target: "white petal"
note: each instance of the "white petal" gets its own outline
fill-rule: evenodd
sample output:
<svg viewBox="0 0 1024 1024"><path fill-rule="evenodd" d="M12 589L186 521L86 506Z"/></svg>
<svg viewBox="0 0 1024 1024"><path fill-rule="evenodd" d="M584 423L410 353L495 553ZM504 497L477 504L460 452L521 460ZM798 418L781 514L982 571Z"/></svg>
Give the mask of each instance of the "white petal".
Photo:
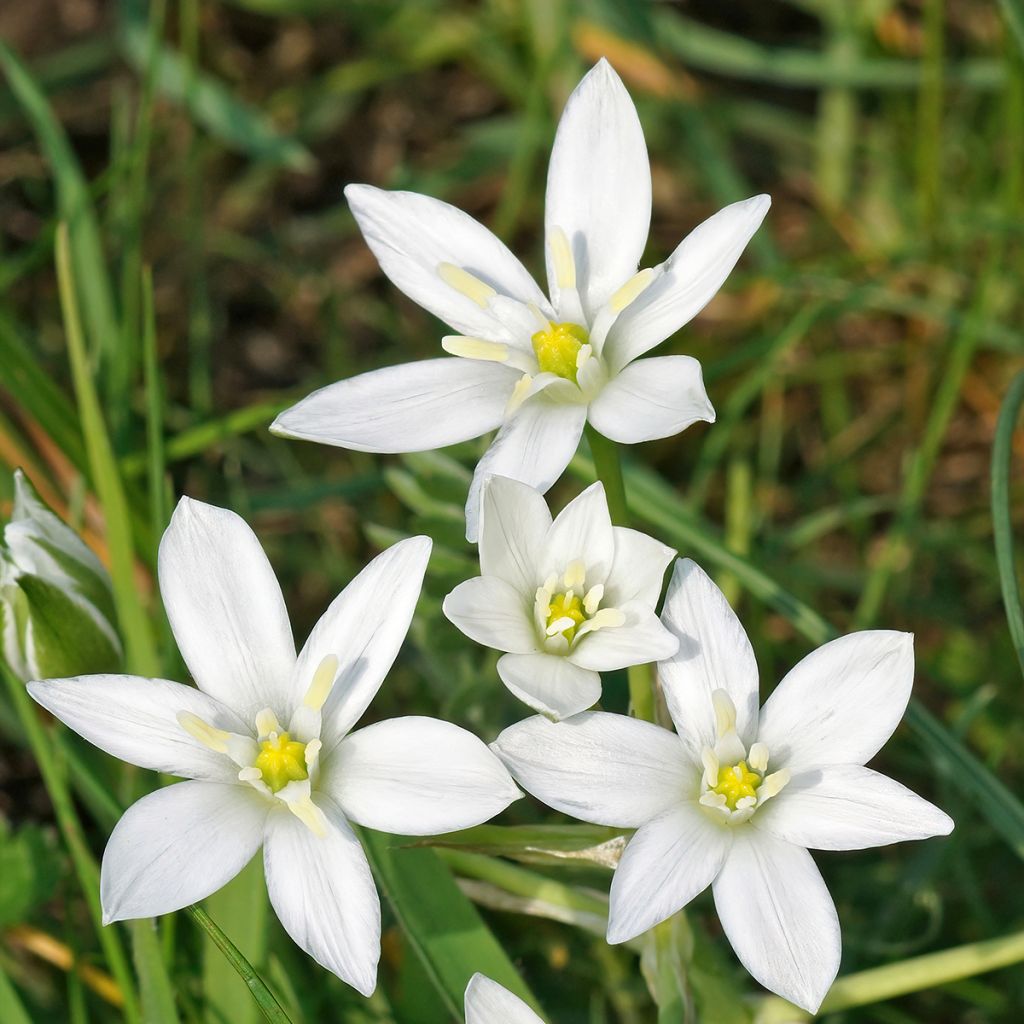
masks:
<svg viewBox="0 0 1024 1024"><path fill-rule="evenodd" d="M650 607L639 602L630 602L620 608L627 618L623 626L603 628L584 636L570 654L571 660L579 666L597 671L610 671L669 658L677 651L679 642L676 636L663 625Z"/></svg>
<svg viewBox="0 0 1024 1024"><path fill-rule="evenodd" d="M854 850L949 834L954 822L941 810L892 779L860 765L834 765L795 774L781 793L761 809L752 821L757 827L791 843L813 849L836 850Z"/></svg>
<svg viewBox="0 0 1024 1024"><path fill-rule="evenodd" d="M610 713L586 712L556 724L539 715L505 729L493 745L519 783L533 795L557 810L591 823L636 828L657 816L695 791L700 772L686 759L684 750L672 733L653 724Z"/></svg>
<svg viewBox="0 0 1024 1024"><path fill-rule="evenodd" d="M601 697L602 688L599 673L580 668L564 657L545 653L505 654L497 663L498 674L506 687L519 699L539 713L556 721L572 716L593 706Z"/></svg>
<svg viewBox="0 0 1024 1024"><path fill-rule="evenodd" d="M606 582L605 603L616 607L635 600L654 608L657 604L660 596L666 569L676 555L675 550L647 535L635 530L623 527L614 527L615 553L610 573Z"/></svg>
<svg viewBox="0 0 1024 1024"><path fill-rule="evenodd" d="M439 358L407 363L367 372L320 389L279 415L270 428L273 434L366 452L391 453L433 450L474 438L493 430L501 423L507 401L521 373L502 364L459 358Z"/></svg>
<svg viewBox="0 0 1024 1024"><path fill-rule="evenodd" d="M627 366L606 385L591 404L589 415L593 427L611 440L629 444L672 436L698 421L715 422L715 412L705 391L699 362L688 356L677 355L644 359Z"/></svg>
<svg viewBox="0 0 1024 1024"><path fill-rule="evenodd" d="M322 793L313 797L327 819L328 834L320 838L284 807L275 811L267 823L264 853L264 864L269 896L277 916L293 941L323 966L367 997L374 991L380 950L380 903L363 849L338 807Z"/></svg>
<svg viewBox="0 0 1024 1024"><path fill-rule="evenodd" d="M610 891L610 912L607 939L612 944L624 942L641 934L672 915L685 906L714 880L725 861L731 846L733 830L714 823L695 802L682 802L641 827L630 840L615 871Z"/></svg>
<svg viewBox="0 0 1024 1024"><path fill-rule="evenodd" d="M445 597L442 607L445 616L466 635L476 642L500 651L524 654L538 650L537 632L532 617L532 595L528 598L503 580L492 576L481 576L465 581L457 586Z"/></svg>
<svg viewBox="0 0 1024 1024"><path fill-rule="evenodd" d="M586 568L586 587L604 583L611 568L615 550L613 529L603 484L598 482L591 485L565 506L555 519L545 541L541 561L541 580L552 574L561 575L571 562L580 560Z"/></svg>
<svg viewBox="0 0 1024 1024"><path fill-rule="evenodd" d="M664 625L679 638L679 649L675 655L657 666L663 691L678 733L694 758L698 760L704 746L714 747L716 738L715 716L711 695L717 689L726 690L736 707L738 735L747 747L758 737L758 673L753 651L745 631L720 590L696 563L689 559L677 560L669 586L661 618ZM769 745L773 758L776 751Z"/></svg>
<svg viewBox="0 0 1024 1024"><path fill-rule="evenodd" d="M477 537L481 488L484 480L493 474L521 481L544 493L554 484L575 454L586 419L586 405L555 403L542 394L528 401L513 418L504 424L475 470L466 507L467 539L474 542Z"/></svg>
<svg viewBox="0 0 1024 1024"><path fill-rule="evenodd" d="M238 768L226 755L211 751L183 729L176 718L180 711L190 712L216 728L248 735L251 730L235 713L214 699L191 687L167 680L115 675L89 676L30 682L28 691L36 701L85 739L115 757L141 767L161 772L215 782L235 782Z"/></svg>
<svg viewBox="0 0 1024 1024"><path fill-rule="evenodd" d="M158 563L161 596L180 651L198 687L234 709L247 722L264 706L289 712L283 704L296 657L289 620L277 579L255 534L234 512L182 497L160 542Z"/></svg>
<svg viewBox="0 0 1024 1024"><path fill-rule="evenodd" d="M260 846L270 803L249 786L187 781L148 794L130 807L114 828L103 855L100 884L104 923L162 915L202 900L226 884L247 864Z"/></svg>
<svg viewBox="0 0 1024 1024"><path fill-rule="evenodd" d="M816 1012L835 977L840 963L841 941L839 922L832 899L808 851L752 829L742 827L735 829L733 847L713 886L716 908L729 941L745 968L760 984L811 1013Z"/></svg>
<svg viewBox="0 0 1024 1024"><path fill-rule="evenodd" d="M438 266L446 262L466 271L503 295L550 310L546 298L521 263L493 233L464 212L444 202L416 193L387 191L355 183L345 188L345 195L365 239L386 274L397 287L418 304L452 326L459 334L493 340L505 340L503 327L494 314L443 281L438 274Z"/></svg>
<svg viewBox="0 0 1024 1024"><path fill-rule="evenodd" d="M540 549L552 521L546 502L537 490L523 483L503 477L491 477L484 485L479 544L481 575L500 578L524 595L533 592L542 580L539 568Z"/></svg>
<svg viewBox="0 0 1024 1024"><path fill-rule="evenodd" d="M615 71L603 58L581 81L568 100L558 126L550 160L545 203L545 228L548 239L555 228L561 229L569 241L575 261L578 290L590 317L635 273L647 240L651 210L651 179L643 131L632 100ZM557 277L548 251L548 281L553 303L558 304Z"/></svg>
<svg viewBox="0 0 1024 1024"><path fill-rule="evenodd" d="M914 674L913 635L908 633L878 630L854 633L829 642L807 656L788 673L762 708L758 738L767 744L774 762L788 767L792 772L834 764L863 764L879 750L898 725L909 700Z"/></svg>
<svg viewBox="0 0 1024 1024"><path fill-rule="evenodd" d="M332 654L338 659L336 681L323 708L323 731L321 735L326 752L351 729L374 697L395 659L407 633L420 592L431 549L431 539L419 536L398 542L374 558L335 599L313 629L298 659L292 684L295 704L300 702L323 659Z"/></svg>
<svg viewBox="0 0 1024 1024"><path fill-rule="evenodd" d="M747 244L765 217L771 201L768 195L759 195L724 208L693 230L659 269L663 273L616 319L603 350L613 372L619 370L669 337L696 316L715 295L735 265Z"/></svg>
<svg viewBox="0 0 1024 1024"><path fill-rule="evenodd" d="M475 735L450 723L424 717L409 716L371 725L345 737L325 765L322 786L334 797L350 819L369 828L390 833L410 835L439 834L477 825L495 816L521 795L499 758Z"/></svg>
<svg viewBox="0 0 1024 1024"><path fill-rule="evenodd" d="M471 978L465 993L465 1012L466 1024L543 1024L540 1018L520 999L502 986L478 972Z"/></svg>

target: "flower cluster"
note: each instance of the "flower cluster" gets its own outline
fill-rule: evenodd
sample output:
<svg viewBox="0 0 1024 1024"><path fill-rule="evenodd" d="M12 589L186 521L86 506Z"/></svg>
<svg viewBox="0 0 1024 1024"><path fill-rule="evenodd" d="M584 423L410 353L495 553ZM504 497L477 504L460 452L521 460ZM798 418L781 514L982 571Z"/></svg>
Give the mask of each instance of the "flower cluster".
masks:
<svg viewBox="0 0 1024 1024"><path fill-rule="evenodd" d="M433 835L486 822L527 791L551 807L584 821L633 830L611 883L607 940L622 943L664 921L710 885L724 932L750 975L803 1008L816 1011L839 969L840 935L835 907L807 849L850 850L948 833L953 824L942 811L866 765L894 730L907 706L913 678L912 639L902 632L864 631L828 643L794 667L759 710L757 666L750 642L721 592L693 561L677 560L660 617L662 579L677 553L648 535L613 523L603 485L595 482L553 518L543 497L576 452L585 424L613 442L632 443L669 436L714 415L696 360L684 355L641 358L697 314L719 289L768 210L767 195L733 204L695 229L663 264L639 271L651 213L650 173L639 118L615 71L603 60L576 87L559 124L548 174L545 222L547 295L501 242L465 213L429 197L356 185L345 190L356 219L383 270L402 291L457 331L440 342L449 357L379 370L319 390L277 418L274 432L373 453L435 449L497 430L473 477L466 508L467 537L479 543L480 574L447 594L443 613L469 638L502 652L496 670L506 688L538 714L505 729L491 747L455 725L428 718L404 717L353 730L386 677L409 627L431 552L428 537L404 539L375 558L331 604L297 655L278 583L254 533L233 513L183 497L160 544L159 582L170 625L195 684L99 674L31 682L32 697L80 734L123 761L187 779L138 800L115 827L103 858L101 896L106 921L163 914L202 899L232 878L262 846L270 901L286 930L312 957L365 995L374 991L380 947L380 907L357 827L402 834ZM654 663L673 728L599 710L601 673ZM84 615L80 569L95 560L58 539L52 522L34 511L35 526L7 530L7 546L26 564L57 564L69 580L69 600ZM468 1024L537 1024L536 1013L500 985L477 974L465 992ZM5 611L4 634L32 637ZM33 675L46 675L40 655L27 655Z"/></svg>

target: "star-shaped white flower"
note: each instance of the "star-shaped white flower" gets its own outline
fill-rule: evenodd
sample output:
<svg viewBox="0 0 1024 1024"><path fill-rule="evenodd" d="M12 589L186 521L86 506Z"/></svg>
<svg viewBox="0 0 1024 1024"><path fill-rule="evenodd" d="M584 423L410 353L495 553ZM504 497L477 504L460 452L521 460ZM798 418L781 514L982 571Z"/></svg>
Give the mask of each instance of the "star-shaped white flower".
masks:
<svg viewBox="0 0 1024 1024"><path fill-rule="evenodd" d="M698 361L683 355L637 360L690 321L718 291L768 210L770 198L764 194L727 207L696 228L662 265L636 272L647 240L651 212L651 176L642 128L631 99L611 66L602 59L577 86L560 119L549 166L545 216L548 298L506 246L470 216L441 201L413 193L384 191L365 185L348 185L345 193L366 241L395 286L458 332L441 343L452 356L376 370L323 388L279 416L271 428L276 434L364 451L393 453L437 449L501 428L476 470L467 505L467 538L476 540L481 483L491 474L515 478L547 492L573 457L586 421L614 442L633 443L674 435L697 420L714 421Z"/></svg>
<svg viewBox="0 0 1024 1024"><path fill-rule="evenodd" d="M864 766L894 731L909 700L913 676L912 635L889 631L864 631L829 642L795 665L758 712L758 674L749 640L721 592L693 561L678 561L661 619L679 636L679 651L658 669L677 735L658 726L612 714L586 713L558 725L535 717L503 731L494 746L523 786L550 806L587 821L637 830L627 845L611 885L608 942L630 940L679 910L710 884L724 931L745 968L763 985L809 1011L815 1013L835 977L840 961L840 928L833 902L807 849L852 850L947 834L954 825L945 813L896 782Z"/></svg>
<svg viewBox="0 0 1024 1024"><path fill-rule="evenodd" d="M461 583L445 598L443 609L447 617L472 640L506 653L497 662L499 676L510 691L535 710L557 721L587 709L601 698L601 673L667 658L677 650L678 639L658 621L656 610L665 570L676 552L638 531L612 525L603 486L597 482L568 504L553 522L545 500L536 489L508 478L490 477L484 489L479 550L482 575Z"/></svg>
<svg viewBox="0 0 1024 1024"><path fill-rule="evenodd" d="M501 985L480 973L476 973L471 979L465 991L465 1014L466 1024L543 1024L541 1018L523 1001Z"/></svg>
<svg viewBox="0 0 1024 1024"><path fill-rule="evenodd" d="M161 679L100 675L32 682L28 690L37 701L87 740L129 763L189 779L145 796L126 811L109 839L102 861L101 897L105 922L156 916L201 900L224 885L263 847L267 889L276 913L293 940L326 968L367 996L375 987L380 947L380 905L365 855L349 823L398 834L435 834L477 825L498 813L520 794L502 764L479 738L454 725L424 717L397 718L351 732L379 688L406 637L432 545L426 536L402 541L375 558L330 605L297 657L279 585L257 538L235 513L183 497L160 544L159 571L162 597L176 640L199 689Z"/></svg>

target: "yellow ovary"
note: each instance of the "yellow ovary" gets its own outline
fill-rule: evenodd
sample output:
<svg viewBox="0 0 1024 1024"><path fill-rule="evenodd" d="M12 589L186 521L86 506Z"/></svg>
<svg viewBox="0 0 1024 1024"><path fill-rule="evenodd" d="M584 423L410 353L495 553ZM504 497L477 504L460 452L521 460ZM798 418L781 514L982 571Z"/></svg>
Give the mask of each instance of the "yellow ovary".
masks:
<svg viewBox="0 0 1024 1024"><path fill-rule="evenodd" d="M736 810L738 802L745 798L756 798L756 790L761 785L762 777L749 769L745 760L741 760L733 766L721 769L718 776L718 782L711 791L723 796L729 809Z"/></svg>
<svg viewBox="0 0 1024 1024"><path fill-rule="evenodd" d="M276 793L285 787L289 782L305 780L308 776L305 760L305 744L291 739L287 731L279 733L272 733L269 738L260 743L260 749L254 765L261 773L263 780L272 791Z"/></svg>
<svg viewBox="0 0 1024 1024"><path fill-rule="evenodd" d="M549 627L560 619L567 618L572 619L573 625L560 631L562 636L571 644L575 636L577 627L586 619L582 599L570 591L554 597L551 602L547 622Z"/></svg>
<svg viewBox="0 0 1024 1024"><path fill-rule="evenodd" d="M531 341L541 371L553 373L563 378L576 382L577 378L577 358L581 350L589 341L588 331L583 327L574 323L556 323L533 335Z"/></svg>

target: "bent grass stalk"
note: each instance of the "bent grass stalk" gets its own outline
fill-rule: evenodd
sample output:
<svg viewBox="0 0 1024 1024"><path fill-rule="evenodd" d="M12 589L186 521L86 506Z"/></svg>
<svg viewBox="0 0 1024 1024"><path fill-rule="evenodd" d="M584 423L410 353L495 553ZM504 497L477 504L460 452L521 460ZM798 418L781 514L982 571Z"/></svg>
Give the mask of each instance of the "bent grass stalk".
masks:
<svg viewBox="0 0 1024 1024"><path fill-rule="evenodd" d="M615 525L628 527L630 519L619 452L615 443L602 435L588 423L585 430L593 458L596 475L604 487L612 521ZM653 675L649 665L629 666L627 672L631 709L636 718L653 723L656 719L656 705Z"/></svg>

